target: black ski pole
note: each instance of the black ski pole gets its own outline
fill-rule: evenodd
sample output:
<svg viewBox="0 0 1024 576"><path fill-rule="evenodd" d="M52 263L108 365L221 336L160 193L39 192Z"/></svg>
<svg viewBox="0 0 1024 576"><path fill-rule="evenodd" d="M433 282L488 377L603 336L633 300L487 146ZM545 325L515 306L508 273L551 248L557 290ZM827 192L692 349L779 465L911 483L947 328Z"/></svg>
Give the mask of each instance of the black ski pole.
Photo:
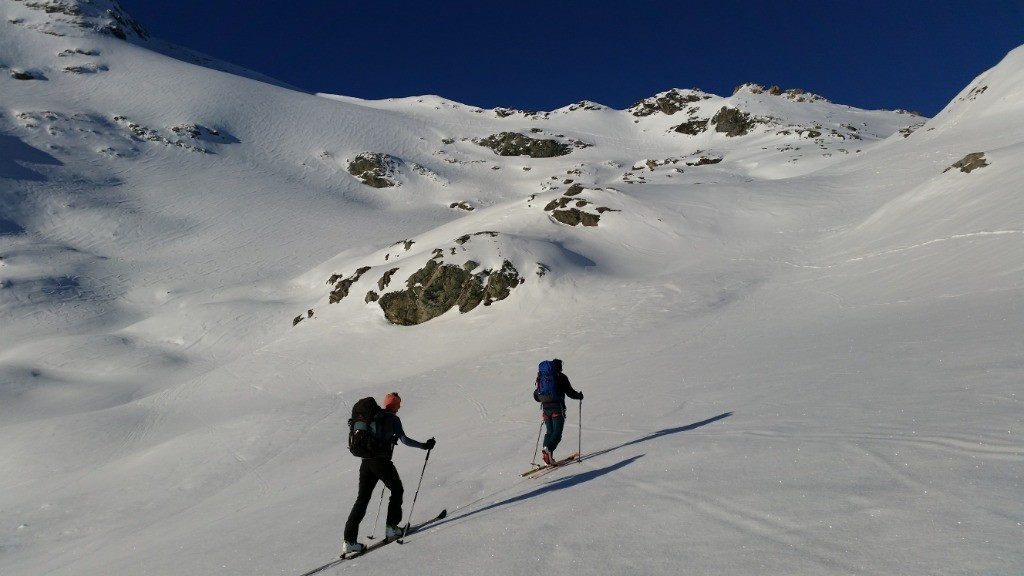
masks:
<svg viewBox="0 0 1024 576"><path fill-rule="evenodd" d="M537 453L538 453L540 445L541 433L543 429L544 425L543 419L538 430L538 436L537 441L535 447L535 452L531 464L535 466L540 466L536 462Z"/></svg>
<svg viewBox="0 0 1024 576"><path fill-rule="evenodd" d="M580 417L579 430L578 451L577 456L577 460L579 463L582 459L582 397L579 401L579 411Z"/></svg>
<svg viewBox="0 0 1024 576"><path fill-rule="evenodd" d="M403 543L404 538L408 531L411 521L412 516L425 472L425 470L432 448L427 450L427 452L421 474L410 510L409 519L403 531L402 536L396 541L400 544Z"/></svg>
<svg viewBox="0 0 1024 576"><path fill-rule="evenodd" d="M379 516L382 508L382 504L385 490L385 487L382 487L381 495L377 513L375 519L373 528L370 536L369 534L368 539L374 539L375 529L376 531L376 526L379 520Z"/></svg>

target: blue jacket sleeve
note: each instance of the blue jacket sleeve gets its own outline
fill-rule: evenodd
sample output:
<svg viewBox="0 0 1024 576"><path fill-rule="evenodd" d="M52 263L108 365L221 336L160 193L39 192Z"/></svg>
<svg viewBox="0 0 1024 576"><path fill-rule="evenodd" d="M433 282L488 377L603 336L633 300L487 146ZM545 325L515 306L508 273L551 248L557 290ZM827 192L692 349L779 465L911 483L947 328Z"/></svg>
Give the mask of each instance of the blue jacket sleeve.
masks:
<svg viewBox="0 0 1024 576"><path fill-rule="evenodd" d="M396 416L394 420L394 432L396 437L404 444L410 447L424 449L426 448L425 444L406 436L400 419Z"/></svg>

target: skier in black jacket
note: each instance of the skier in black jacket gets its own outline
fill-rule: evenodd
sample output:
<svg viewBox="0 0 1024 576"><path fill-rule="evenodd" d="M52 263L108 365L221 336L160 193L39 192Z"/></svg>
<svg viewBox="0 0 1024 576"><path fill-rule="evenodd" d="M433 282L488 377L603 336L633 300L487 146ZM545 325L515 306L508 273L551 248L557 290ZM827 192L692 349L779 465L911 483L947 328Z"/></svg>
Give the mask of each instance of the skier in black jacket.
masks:
<svg viewBox="0 0 1024 576"><path fill-rule="evenodd" d="M581 391L576 391L572 386L568 378L562 371L563 363L561 359L553 359L556 372L555 381L555 394L556 400L552 402L541 403L542 413L546 428L544 439L542 458L546 464L551 464L556 461L553 454L561 440L565 421L566 408L565 401L566 396L573 399L582 400L584 396ZM540 402L535 390L534 399Z"/></svg>
<svg viewBox="0 0 1024 576"><path fill-rule="evenodd" d="M382 417L383 435L390 440L387 451L373 458L362 458L359 473L358 494L345 526L344 533L344 545L342 555L363 551L366 547L357 541L358 527L365 514L378 480L383 482L390 492L389 506L387 510L385 537L390 540L402 536L402 531L399 526L402 516L403 485L391 458L395 444L400 440L405 445L430 451L435 445L435 439L431 438L426 442L420 442L406 436L400 420L396 413L400 407L401 399L396 391L387 395L384 400Z"/></svg>

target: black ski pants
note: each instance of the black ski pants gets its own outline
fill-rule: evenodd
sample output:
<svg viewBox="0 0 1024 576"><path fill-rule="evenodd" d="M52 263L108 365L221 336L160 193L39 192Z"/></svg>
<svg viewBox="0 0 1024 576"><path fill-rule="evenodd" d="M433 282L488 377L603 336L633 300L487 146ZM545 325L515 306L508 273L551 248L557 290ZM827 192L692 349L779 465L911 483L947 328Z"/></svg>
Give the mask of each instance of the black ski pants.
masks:
<svg viewBox="0 0 1024 576"><path fill-rule="evenodd" d="M398 525L402 518L403 486L396 468L390 459L381 458L377 459L363 459L359 471L358 494L345 526L344 533L344 540L351 542L357 542L359 525L365 514L378 480L382 482L390 493L390 497L386 520L387 525Z"/></svg>

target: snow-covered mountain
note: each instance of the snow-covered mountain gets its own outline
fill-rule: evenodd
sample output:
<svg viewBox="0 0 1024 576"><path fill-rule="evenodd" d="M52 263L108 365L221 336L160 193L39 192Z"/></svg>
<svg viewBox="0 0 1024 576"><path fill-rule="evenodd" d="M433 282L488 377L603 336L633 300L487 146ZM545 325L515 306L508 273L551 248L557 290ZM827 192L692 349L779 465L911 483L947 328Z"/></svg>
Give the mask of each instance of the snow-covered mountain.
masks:
<svg viewBox="0 0 1024 576"><path fill-rule="evenodd" d="M626 574L1018 574L1024 509L1019 497L1024 468L1020 403L1024 209L1014 175L1024 159L1024 47L981 75L932 120L902 111L862 111L793 89L743 84L729 97L674 88L619 111L586 101L552 111L487 110L433 96L376 101L302 93L272 79L155 39L113 0L0 0L0 518L0 574L300 574L335 557L355 490L358 462L344 449L345 423L355 400L396 390L404 396L402 419L412 438L438 440L411 511L424 453L399 446L396 456L413 522L447 507L450 515L433 530L326 573L363 569L432 574ZM572 403L561 455L582 447L585 460L537 480L519 478L534 456L540 418L530 395L537 362L559 356L587 405ZM373 531L372 509L361 532Z"/></svg>

